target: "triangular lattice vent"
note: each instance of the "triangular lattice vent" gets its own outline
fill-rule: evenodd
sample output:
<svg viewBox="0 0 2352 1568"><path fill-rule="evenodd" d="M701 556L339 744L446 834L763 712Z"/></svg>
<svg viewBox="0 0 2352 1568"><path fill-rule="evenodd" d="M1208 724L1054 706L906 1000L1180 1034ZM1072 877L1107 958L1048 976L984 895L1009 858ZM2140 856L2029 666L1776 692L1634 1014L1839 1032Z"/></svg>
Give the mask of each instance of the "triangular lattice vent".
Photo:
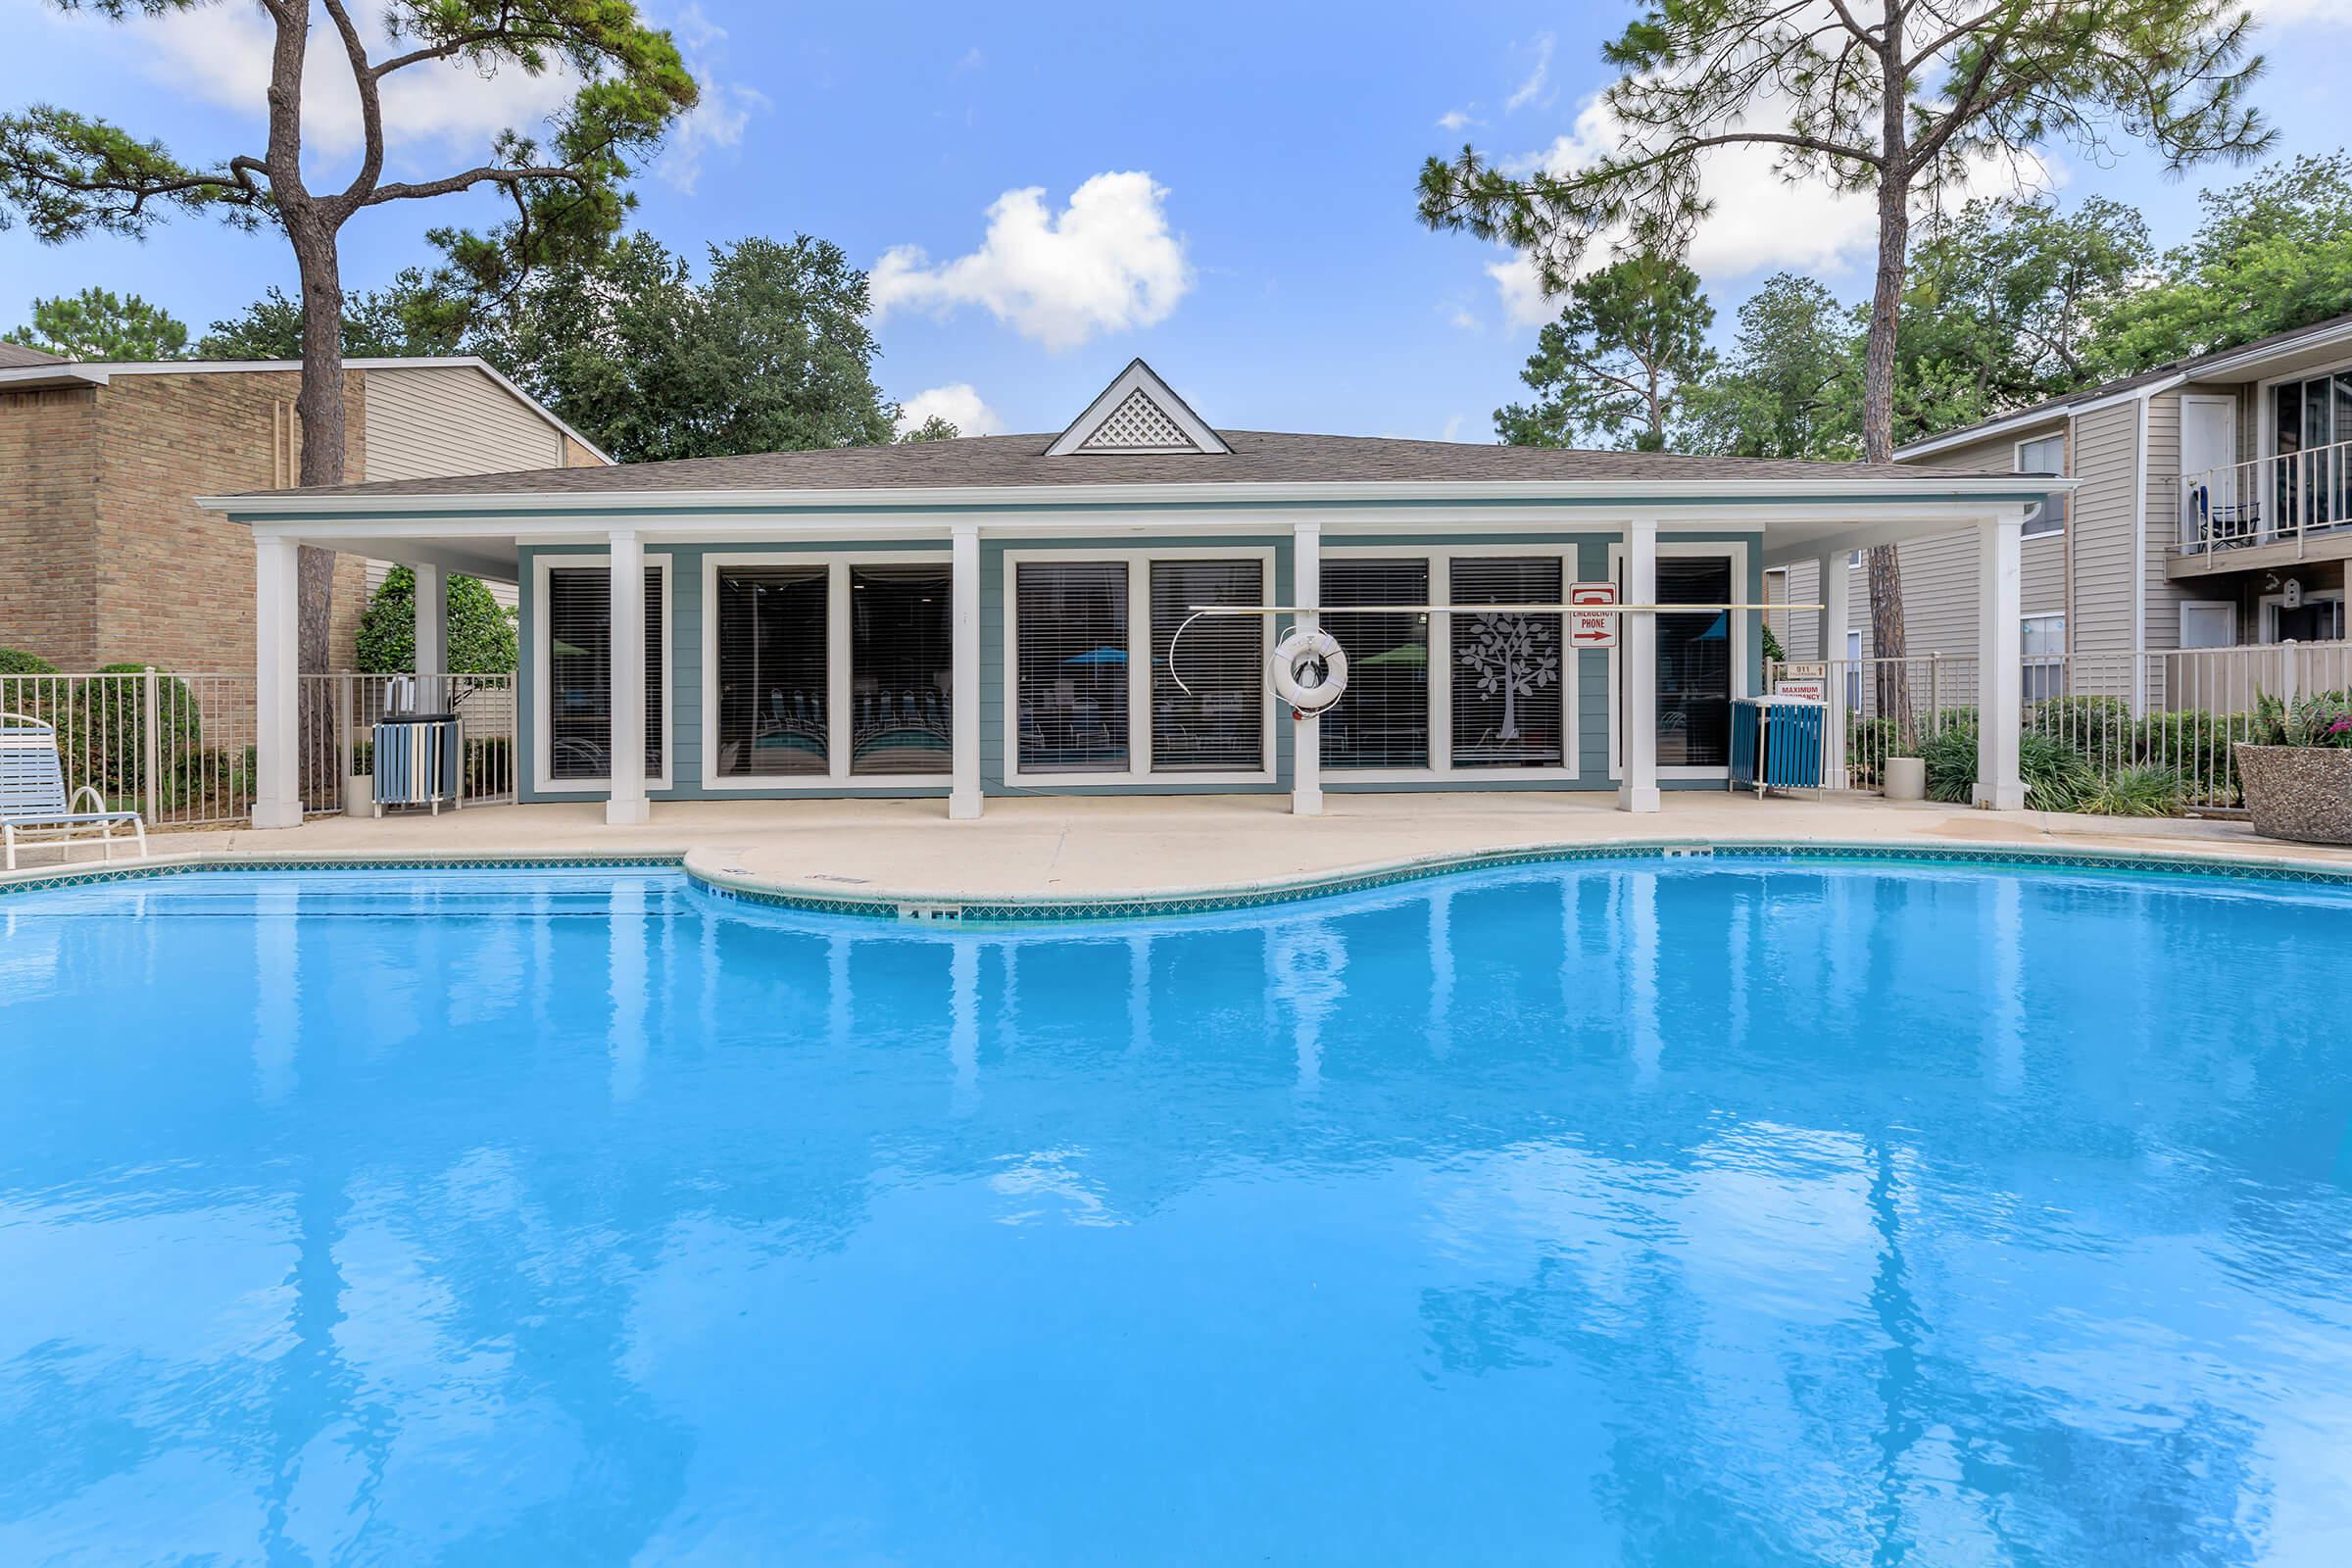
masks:
<svg viewBox="0 0 2352 1568"><path fill-rule="evenodd" d="M1200 450L1184 430L1143 388L1137 388L1082 444L1079 450L1088 452Z"/></svg>

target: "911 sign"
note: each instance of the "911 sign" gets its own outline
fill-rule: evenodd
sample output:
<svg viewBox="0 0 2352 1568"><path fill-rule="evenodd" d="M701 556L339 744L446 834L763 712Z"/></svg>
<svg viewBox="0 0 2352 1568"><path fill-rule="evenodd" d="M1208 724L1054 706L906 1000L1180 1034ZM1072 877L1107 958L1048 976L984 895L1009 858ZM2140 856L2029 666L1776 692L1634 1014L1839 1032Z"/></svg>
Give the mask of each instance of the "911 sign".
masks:
<svg viewBox="0 0 2352 1568"><path fill-rule="evenodd" d="M1616 647L1619 616L1612 609L1602 612L1580 614L1574 606L1613 607L1619 602L1615 583L1603 581L1571 583L1567 602L1570 606L1568 635L1571 648L1608 650Z"/></svg>

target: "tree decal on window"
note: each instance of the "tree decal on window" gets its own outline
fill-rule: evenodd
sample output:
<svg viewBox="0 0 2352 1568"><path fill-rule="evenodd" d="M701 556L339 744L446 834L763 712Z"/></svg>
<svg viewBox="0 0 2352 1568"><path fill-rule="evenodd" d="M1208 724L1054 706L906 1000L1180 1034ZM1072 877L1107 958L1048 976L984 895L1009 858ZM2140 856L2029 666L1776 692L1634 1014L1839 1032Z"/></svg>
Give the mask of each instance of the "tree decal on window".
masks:
<svg viewBox="0 0 2352 1568"><path fill-rule="evenodd" d="M1532 696L1560 678L1560 659L1551 625L1544 619L1513 614L1483 614L1476 618L1458 656L1463 667L1475 673L1479 695L1486 697L1501 696L1504 707L1495 738L1506 741L1520 739L1515 700Z"/></svg>

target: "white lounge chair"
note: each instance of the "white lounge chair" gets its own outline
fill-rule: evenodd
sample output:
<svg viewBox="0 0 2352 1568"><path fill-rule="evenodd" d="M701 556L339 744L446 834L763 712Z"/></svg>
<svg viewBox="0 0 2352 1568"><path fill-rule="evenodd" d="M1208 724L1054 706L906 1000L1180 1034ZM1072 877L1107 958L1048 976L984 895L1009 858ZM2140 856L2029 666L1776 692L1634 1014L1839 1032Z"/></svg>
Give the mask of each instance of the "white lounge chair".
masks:
<svg viewBox="0 0 2352 1568"><path fill-rule="evenodd" d="M143 818L137 811L109 810L97 790L85 784L69 801L53 725L24 714L0 713L0 846L4 846L5 870L17 870L17 853L20 842L58 842L69 846L76 834L95 826L100 831L106 859L111 860L113 828L125 821L133 827L141 857L146 853ZM96 809L77 809L86 798Z"/></svg>

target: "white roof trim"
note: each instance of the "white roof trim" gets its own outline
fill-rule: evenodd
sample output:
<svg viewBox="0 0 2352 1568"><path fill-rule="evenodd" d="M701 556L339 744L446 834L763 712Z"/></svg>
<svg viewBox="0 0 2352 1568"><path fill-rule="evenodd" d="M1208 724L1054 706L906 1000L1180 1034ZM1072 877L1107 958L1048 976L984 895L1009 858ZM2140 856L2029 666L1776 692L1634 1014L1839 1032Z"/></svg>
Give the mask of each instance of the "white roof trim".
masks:
<svg viewBox="0 0 2352 1568"><path fill-rule="evenodd" d="M164 362L76 362L0 368L0 389L14 383L39 383L65 380L102 386L118 375L193 374L264 371L300 372L303 364L298 360L251 361L191 360ZM421 356L417 357L355 357L344 360L344 368L366 370L427 368L472 368L484 374L553 427L609 466L613 464L612 457L518 387L493 366L477 356Z"/></svg>
<svg viewBox="0 0 2352 1568"><path fill-rule="evenodd" d="M1081 453L1087 442L1140 390L1188 437L1190 448L1123 448L1119 451L1195 451L1205 454L1227 454L1231 450L1214 429L1204 421L1140 358L1134 360L1047 449L1047 457L1063 457Z"/></svg>
<svg viewBox="0 0 2352 1568"><path fill-rule="evenodd" d="M1027 486L884 487L821 490L653 490L620 492L393 493L282 492L197 497L200 507L256 517L527 513L817 511L866 513L917 508L931 514L961 508L1001 514L1010 511L1270 504L1509 502L1705 500L1741 506L1788 497L1852 499L1862 502L2072 492L2079 479L2009 475L1952 476L1926 470L1916 480L1834 478L1661 480L1528 480L1100 484ZM1561 517L1559 527L1575 532L1574 519Z"/></svg>

